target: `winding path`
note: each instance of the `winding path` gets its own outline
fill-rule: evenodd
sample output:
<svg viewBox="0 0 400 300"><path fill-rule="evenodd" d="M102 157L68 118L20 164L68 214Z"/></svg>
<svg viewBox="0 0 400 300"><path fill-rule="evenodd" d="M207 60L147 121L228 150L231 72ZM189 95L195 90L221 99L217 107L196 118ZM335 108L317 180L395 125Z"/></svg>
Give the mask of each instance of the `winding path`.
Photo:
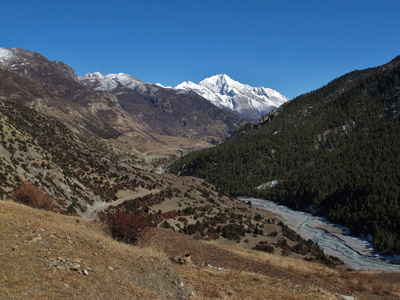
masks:
<svg viewBox="0 0 400 300"><path fill-rule="evenodd" d="M157 193L160 191L156 189L152 190L142 189L136 192L132 191L133 192L129 194L114 201L106 202L96 202L92 205L88 205L86 211L82 213L82 217L89 220L94 220L98 217L98 213L99 213L105 210L110 206L116 206L128 200L132 200L141 197L148 195L152 193Z"/></svg>

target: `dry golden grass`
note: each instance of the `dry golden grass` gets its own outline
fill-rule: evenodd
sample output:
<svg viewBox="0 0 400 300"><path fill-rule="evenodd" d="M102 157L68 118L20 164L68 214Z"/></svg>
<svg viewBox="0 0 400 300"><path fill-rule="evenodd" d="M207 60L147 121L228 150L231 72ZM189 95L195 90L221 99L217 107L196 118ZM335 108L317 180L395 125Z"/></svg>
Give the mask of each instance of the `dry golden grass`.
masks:
<svg viewBox="0 0 400 300"><path fill-rule="evenodd" d="M157 230L153 238L148 244L153 248L158 246L170 258L190 252L194 265L176 265L176 269L186 286L202 299L217 298L228 299L322 299L339 299L341 290L336 287L318 285L300 275L290 273L284 268L278 268L271 265L266 261L257 259L257 254L264 253L241 249L236 253L228 247L223 247L217 244L196 240L191 237L171 232L167 233L163 230ZM255 253L253 258L239 254L246 251Z"/></svg>
<svg viewBox="0 0 400 300"><path fill-rule="evenodd" d="M0 295L8 299L17 299L29 297L35 299L58 299L62 298L83 299L131 299L139 296L152 299L179 298L183 291L178 284L180 279L175 273L168 259L148 248L144 249L119 243L113 240L105 234L103 229L96 223L30 208L16 203L0 201L0 258L2 262L2 267L0 273ZM75 272L69 268L75 264L81 265ZM83 270L87 271L88 275L82 274Z"/></svg>
<svg viewBox="0 0 400 300"><path fill-rule="evenodd" d="M399 273L391 272L350 271L345 268L330 268L322 264L312 263L294 257L284 257L262 252L211 242L200 241L187 236L158 229L149 243L153 249L157 248L169 257L190 253L194 266L183 266L177 265L176 269L186 286L202 299L210 299L214 298L225 299L342 299L342 295L355 296L359 299L399 299L400 291ZM208 263L212 266L203 268L204 263ZM218 268L223 268L219 272Z"/></svg>
<svg viewBox="0 0 400 300"><path fill-rule="evenodd" d="M344 267L336 268L330 268L324 265L317 263L313 263L289 257L281 257L265 253L258 254L253 251L231 247L224 247L234 252L246 257L258 260L262 262L266 262L278 268L285 269L291 273L303 276L307 279L323 285L327 284L336 286L351 292L367 299L398 299L400 296L400 272L370 271L351 271Z"/></svg>
<svg viewBox="0 0 400 300"><path fill-rule="evenodd" d="M340 269L332 269L319 265L288 257L283 257L241 248L196 240L188 236L160 229L155 229L151 238L136 247L116 242L109 237L98 223L31 208L17 203L0 201L0 259L2 267L0 273L0 295L7 299L58 299L62 298L97 299L179 299L184 294L190 296L192 291L196 299L342 299L342 295L355 295L360 299L397 299L400 295L398 273L374 272L352 272ZM194 265L181 265L172 263L169 258L190 253ZM70 269L74 264L80 264L76 271ZM83 270L88 271L88 275L82 274ZM204 263L208 263L207 267L203 267Z"/></svg>

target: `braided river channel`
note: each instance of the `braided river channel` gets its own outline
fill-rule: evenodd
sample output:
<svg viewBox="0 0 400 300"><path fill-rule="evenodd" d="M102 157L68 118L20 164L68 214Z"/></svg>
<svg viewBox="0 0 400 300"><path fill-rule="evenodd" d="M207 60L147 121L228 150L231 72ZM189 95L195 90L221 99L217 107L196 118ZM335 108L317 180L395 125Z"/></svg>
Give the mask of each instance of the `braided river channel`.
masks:
<svg viewBox="0 0 400 300"><path fill-rule="evenodd" d="M347 235L348 230L342 227L333 224L316 215L294 210L274 202L262 199L246 197L239 197L238 199L246 202L250 201L253 206L268 210L281 216L283 221L290 229L294 230L303 238L307 240L310 239L317 243L324 250L325 254L335 256L342 260L349 268L356 270L368 269L371 270L383 270L400 271L400 265L393 263L394 259L381 256L375 253L370 243L365 240Z"/></svg>

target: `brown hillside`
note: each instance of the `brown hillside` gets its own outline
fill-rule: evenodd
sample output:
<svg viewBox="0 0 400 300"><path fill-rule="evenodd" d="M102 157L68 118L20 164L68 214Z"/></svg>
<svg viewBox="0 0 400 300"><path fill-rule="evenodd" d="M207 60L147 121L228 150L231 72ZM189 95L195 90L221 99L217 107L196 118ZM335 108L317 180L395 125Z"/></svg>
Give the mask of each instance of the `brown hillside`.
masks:
<svg viewBox="0 0 400 300"><path fill-rule="evenodd" d="M234 247L222 247L209 242L199 241L187 236L167 231L156 231L150 240L140 246L130 246L113 241L98 223L43 211L6 201L0 201L0 256L2 263L0 279L0 292L3 297L10 299L40 298L45 299L65 298L140 299L180 299L184 297L199 299L344 299L343 295L350 297L355 294L359 299L395 299L400 296L399 283L391 273L341 271L289 258L282 258L264 253L238 249ZM193 264L183 265L172 263L168 258L190 253Z"/></svg>

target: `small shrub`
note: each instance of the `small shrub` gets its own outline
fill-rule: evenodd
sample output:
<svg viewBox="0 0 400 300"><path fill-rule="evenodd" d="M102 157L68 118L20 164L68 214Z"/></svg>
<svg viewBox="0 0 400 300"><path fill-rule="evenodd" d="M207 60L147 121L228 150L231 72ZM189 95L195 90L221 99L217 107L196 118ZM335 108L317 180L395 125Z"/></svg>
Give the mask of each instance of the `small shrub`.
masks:
<svg viewBox="0 0 400 300"><path fill-rule="evenodd" d="M134 213L125 209L120 209L110 212L104 217L104 221L107 225L113 238L119 241L129 244L135 244L142 238L147 236L148 238L150 232L151 224L149 221L148 215L142 211L137 211Z"/></svg>
<svg viewBox="0 0 400 300"><path fill-rule="evenodd" d="M167 228L165 229L171 228L170 224L165 220L161 225L162 228Z"/></svg>
<svg viewBox="0 0 400 300"><path fill-rule="evenodd" d="M225 225L222 229L222 235L223 237L234 241L240 239L240 236L245 236L245 230L243 225L237 224L227 224L229 225Z"/></svg>
<svg viewBox="0 0 400 300"><path fill-rule="evenodd" d="M215 232L208 232L207 235L210 240L215 240L219 239L220 236L219 233Z"/></svg>
<svg viewBox="0 0 400 300"><path fill-rule="evenodd" d="M252 249L265 252L269 253L273 253L275 252L275 248L271 245L269 245L267 241L260 241L258 245L257 245Z"/></svg>
<svg viewBox="0 0 400 300"><path fill-rule="evenodd" d="M197 231L197 232L194 233L193 238L197 240L202 240L203 238L202 234L201 233Z"/></svg>
<svg viewBox="0 0 400 300"><path fill-rule="evenodd" d="M266 235L270 237L275 237L279 234L278 233L276 230L268 234Z"/></svg>
<svg viewBox="0 0 400 300"><path fill-rule="evenodd" d="M49 211L59 211L55 201L51 196L44 192L40 189L32 184L24 183L17 188L14 192L12 197L13 201L27 205L32 207Z"/></svg>
<svg viewBox="0 0 400 300"><path fill-rule="evenodd" d="M281 254L282 252L282 256L289 256L287 255L291 254L291 250L289 246L283 246L282 249Z"/></svg>

